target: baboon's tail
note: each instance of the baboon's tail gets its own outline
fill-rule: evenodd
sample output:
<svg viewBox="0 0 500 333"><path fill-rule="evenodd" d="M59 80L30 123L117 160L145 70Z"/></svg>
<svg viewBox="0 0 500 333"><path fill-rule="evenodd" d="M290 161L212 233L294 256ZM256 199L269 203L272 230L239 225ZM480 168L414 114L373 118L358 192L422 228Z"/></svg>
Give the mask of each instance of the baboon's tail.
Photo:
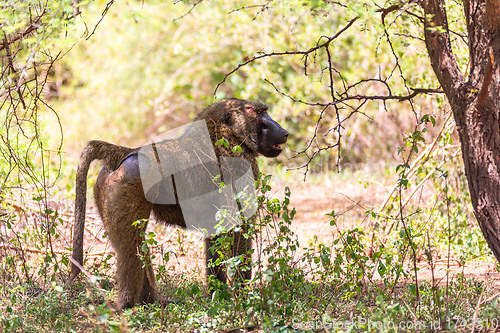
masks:
<svg viewBox="0 0 500 333"><path fill-rule="evenodd" d="M83 264L83 243L85 219L86 207L87 176L90 165L94 160L102 160L105 166L111 170L116 170L125 157L135 150L134 149L120 146L101 141L90 141L82 152L76 175L76 180L75 219L73 233L73 249L72 256L73 260L80 265L80 267L72 263L71 273L68 283L72 282L80 272L80 268Z"/></svg>

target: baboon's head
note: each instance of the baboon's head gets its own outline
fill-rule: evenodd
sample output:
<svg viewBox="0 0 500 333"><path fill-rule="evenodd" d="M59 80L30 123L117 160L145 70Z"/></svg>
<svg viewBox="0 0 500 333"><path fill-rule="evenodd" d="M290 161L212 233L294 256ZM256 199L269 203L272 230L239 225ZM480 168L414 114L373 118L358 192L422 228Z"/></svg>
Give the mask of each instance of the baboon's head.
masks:
<svg viewBox="0 0 500 333"><path fill-rule="evenodd" d="M231 141L236 142L243 148L252 153L256 154L261 154L266 157L277 157L282 151L281 144L284 144L287 140L289 133L284 129L267 114L268 106L262 103L255 101L250 101L232 98L220 102L211 106L201 114L199 118L207 120L207 126L214 124L218 124L218 133Z"/></svg>

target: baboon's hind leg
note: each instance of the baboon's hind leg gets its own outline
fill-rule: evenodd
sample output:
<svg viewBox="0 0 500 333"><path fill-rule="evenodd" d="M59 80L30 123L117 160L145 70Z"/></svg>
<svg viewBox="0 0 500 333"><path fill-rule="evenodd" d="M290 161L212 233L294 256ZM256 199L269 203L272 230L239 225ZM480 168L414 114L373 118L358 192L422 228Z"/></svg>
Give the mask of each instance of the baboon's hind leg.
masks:
<svg viewBox="0 0 500 333"><path fill-rule="evenodd" d="M159 301L160 299L157 289L156 280L154 270L151 261L150 253L148 248L148 252L145 256L145 261L143 262L145 266L144 274L145 273L143 282L143 286L139 300L140 303L151 303ZM144 238L143 241L144 243Z"/></svg>
<svg viewBox="0 0 500 333"><path fill-rule="evenodd" d="M149 255L149 253L143 253L142 246L144 238L140 236L140 231L137 227L133 227L126 233L138 233L129 239L128 243L119 249L115 247L117 254L117 286L118 294L117 303L120 308L128 308L140 303L151 303L159 300L159 296L156 287L156 282ZM134 228L137 230L132 230Z"/></svg>
<svg viewBox="0 0 500 333"><path fill-rule="evenodd" d="M135 177L130 178L126 171L126 163L115 171L101 170L95 186L95 195L100 213L109 238L117 256L117 273L116 277L118 294L117 303L119 308L129 308L138 303L146 303L158 301L159 297L156 287L156 283L150 259L149 254L142 251L144 238L140 233L146 230L147 222L151 212L152 206L144 197L139 178ZM135 225L134 221L140 221Z"/></svg>

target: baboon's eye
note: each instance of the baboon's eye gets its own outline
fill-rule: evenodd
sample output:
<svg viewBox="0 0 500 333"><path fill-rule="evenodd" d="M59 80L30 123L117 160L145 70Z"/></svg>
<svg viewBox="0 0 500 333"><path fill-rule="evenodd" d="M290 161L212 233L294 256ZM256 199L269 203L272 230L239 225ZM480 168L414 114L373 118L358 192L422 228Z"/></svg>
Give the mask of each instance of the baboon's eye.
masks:
<svg viewBox="0 0 500 333"><path fill-rule="evenodd" d="M254 109L251 107L246 107L246 112L250 114L253 114L254 113Z"/></svg>

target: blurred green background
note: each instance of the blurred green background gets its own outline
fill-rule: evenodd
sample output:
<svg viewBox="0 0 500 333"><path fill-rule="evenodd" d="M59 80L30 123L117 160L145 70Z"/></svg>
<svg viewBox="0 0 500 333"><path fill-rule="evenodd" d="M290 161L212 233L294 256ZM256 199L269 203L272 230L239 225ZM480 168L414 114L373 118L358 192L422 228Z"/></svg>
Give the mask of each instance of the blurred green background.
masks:
<svg viewBox="0 0 500 333"><path fill-rule="evenodd" d="M288 1L274 3L266 9L249 1L217 1L203 2L193 8L191 2L133 1L114 3L96 28L106 5L106 1L94 1L86 6L81 16L76 18L73 34L76 44L51 70L50 100L60 119L64 133L64 150L68 158L76 161L83 146L89 139L100 139L136 147L161 132L188 123L205 106L213 102L215 87L238 65L261 53L308 50L347 24L354 14L352 10L319 2ZM305 147L313 136L322 108L294 102L284 94L307 102L327 102L330 98L325 52L317 51L306 60L302 55L263 58L245 66L227 78L217 91L216 99L231 97L260 100L271 106L270 114L292 134L283 154L276 160L265 162L265 168L278 162L292 168L302 166L308 159L306 154L290 159ZM393 163L405 134L412 131L421 115L431 113L438 119L442 112L434 97L416 98L413 112L409 103L375 101L366 103L360 112L344 122L341 143L341 167L354 169ZM342 92L345 87L368 77L389 79L393 94L406 94L405 86L398 72L390 46L385 40L380 21L367 19L357 23L332 43L329 48L337 71L334 78L335 91ZM403 61L399 65L405 74L411 74L406 84L414 87L436 87L424 51L423 42L408 43L408 37L393 38L393 47ZM337 122L335 110L329 107L323 114L309 156L314 149L336 142L339 133L330 130ZM336 171L339 149L324 152L312 162L310 173ZM366 82L351 90L350 94L388 95L388 90L382 83ZM58 142L59 125L50 113L45 113L46 130L54 142ZM342 119L359 105L354 101L341 106ZM413 27L409 17L406 24L394 28L405 32ZM287 177L303 179L300 170Z"/></svg>

